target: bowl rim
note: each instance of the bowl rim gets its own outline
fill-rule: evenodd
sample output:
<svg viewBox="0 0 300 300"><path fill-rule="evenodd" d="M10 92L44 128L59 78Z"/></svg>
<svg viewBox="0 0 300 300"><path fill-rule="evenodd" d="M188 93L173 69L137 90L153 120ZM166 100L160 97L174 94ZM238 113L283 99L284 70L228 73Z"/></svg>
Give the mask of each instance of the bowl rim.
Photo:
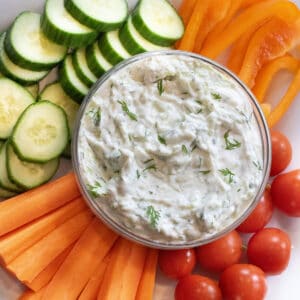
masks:
<svg viewBox="0 0 300 300"><path fill-rule="evenodd" d="M259 201L267 185L269 177L271 165L271 141L270 134L266 119L260 106L255 97L246 85L233 73L225 67L218 63L212 60L197 54L190 52L178 50L163 50L159 51L146 52L136 55L119 63L99 78L85 97L79 109L75 123L71 148L72 152L72 165L79 188L85 201L96 216L111 229L116 232L121 236L134 242L153 248L169 250L181 249L199 246L209 243L220 238L236 228L247 218L254 209ZM153 56L161 56L163 55L176 55L194 58L208 64L222 73L224 73L236 82L246 94L253 110L262 141L263 171L262 181L258 189L256 194L251 203L235 221L221 230L207 237L188 241L174 243L168 242L154 241L150 238L142 237L132 231L124 225L118 223L96 204L94 199L90 195L87 190L82 177L78 155L78 148L79 135L81 124L81 120L86 108L93 96L104 83L115 73L131 64Z"/></svg>

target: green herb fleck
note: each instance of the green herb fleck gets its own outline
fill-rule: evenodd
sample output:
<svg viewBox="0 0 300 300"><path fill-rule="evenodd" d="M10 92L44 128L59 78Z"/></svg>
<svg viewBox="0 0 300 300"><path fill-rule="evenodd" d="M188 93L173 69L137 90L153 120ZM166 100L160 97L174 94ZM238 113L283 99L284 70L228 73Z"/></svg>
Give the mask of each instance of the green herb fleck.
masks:
<svg viewBox="0 0 300 300"><path fill-rule="evenodd" d="M231 150L241 147L241 143L235 139L231 140L229 138L230 129L229 131L228 129L224 135L225 142L226 146L225 149L227 150Z"/></svg>
<svg viewBox="0 0 300 300"><path fill-rule="evenodd" d="M262 167L259 161L255 162L256 161L253 161L253 165L260 171L262 171Z"/></svg>
<svg viewBox="0 0 300 300"><path fill-rule="evenodd" d="M233 181L233 178L235 174L230 170L227 168L219 170L220 174L221 172L223 176L228 177L228 182L230 185Z"/></svg>
<svg viewBox="0 0 300 300"><path fill-rule="evenodd" d="M159 211L155 210L153 206L151 205L147 207L146 214L149 219L150 225L154 228L156 228L158 221L160 217L160 215Z"/></svg>
<svg viewBox="0 0 300 300"><path fill-rule="evenodd" d="M163 83L163 79L159 79L157 82L157 88L160 96L161 95L162 95L164 91Z"/></svg>
<svg viewBox="0 0 300 300"><path fill-rule="evenodd" d="M122 107L122 109L130 118L131 119L135 121L137 121L137 115L131 112L128 107L127 103L124 101L119 100L118 102Z"/></svg>
<svg viewBox="0 0 300 300"><path fill-rule="evenodd" d="M141 176L139 170L136 170L136 175L138 180Z"/></svg>
<svg viewBox="0 0 300 300"><path fill-rule="evenodd" d="M241 191L241 188L240 188L236 191L239 192Z"/></svg>
<svg viewBox="0 0 300 300"><path fill-rule="evenodd" d="M218 101L222 99L221 95L217 93L211 93L212 97L216 100L218 100Z"/></svg>
<svg viewBox="0 0 300 300"><path fill-rule="evenodd" d="M93 198L95 198L99 196L100 196L101 192L100 194L99 190L102 186L99 182L95 182L95 184L93 185L88 184L88 186L87 184L88 191Z"/></svg>
<svg viewBox="0 0 300 300"><path fill-rule="evenodd" d="M166 145L167 144L165 138L161 136L158 134L157 139L158 137L158 141L162 144Z"/></svg>
<svg viewBox="0 0 300 300"><path fill-rule="evenodd" d="M155 160L153 159L149 159L143 162L144 164L148 164L150 162Z"/></svg>
<svg viewBox="0 0 300 300"><path fill-rule="evenodd" d="M99 126L101 121L101 110L100 106L97 110L97 108L91 109L91 110L87 112L87 115L91 117L95 126Z"/></svg>
<svg viewBox="0 0 300 300"><path fill-rule="evenodd" d="M186 146L184 145L182 145L182 152L186 154L188 154L188 150Z"/></svg>
<svg viewBox="0 0 300 300"><path fill-rule="evenodd" d="M201 102L203 101L198 100L194 100L200 105L204 104Z"/></svg>
<svg viewBox="0 0 300 300"><path fill-rule="evenodd" d="M195 113L198 114L199 114L203 112L203 109L202 108L200 109Z"/></svg>
<svg viewBox="0 0 300 300"><path fill-rule="evenodd" d="M210 173L212 171L210 170L204 170L199 172L202 173L204 175L206 175Z"/></svg>
<svg viewBox="0 0 300 300"><path fill-rule="evenodd" d="M193 152L197 147L197 143L195 139L191 144L190 146L191 148L191 152Z"/></svg>
<svg viewBox="0 0 300 300"><path fill-rule="evenodd" d="M149 166L144 169L143 168L143 172L150 170L152 170L156 171L157 169L155 164L153 164Z"/></svg>

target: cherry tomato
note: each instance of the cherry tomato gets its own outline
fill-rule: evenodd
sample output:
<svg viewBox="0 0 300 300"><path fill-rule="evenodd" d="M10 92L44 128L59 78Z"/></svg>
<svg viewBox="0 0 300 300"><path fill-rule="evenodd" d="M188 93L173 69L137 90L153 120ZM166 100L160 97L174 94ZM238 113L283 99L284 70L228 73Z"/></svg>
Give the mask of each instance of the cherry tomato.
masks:
<svg viewBox="0 0 300 300"><path fill-rule="evenodd" d="M273 202L278 208L287 214L294 217L300 217L300 169L299 169L286 173L278 175L274 180L271 187L271 194Z"/></svg>
<svg viewBox="0 0 300 300"><path fill-rule="evenodd" d="M160 250L159 257L158 261L160 268L165 275L171 278L178 279L191 273L196 263L196 257L194 249L184 249L180 250Z"/></svg>
<svg viewBox="0 0 300 300"><path fill-rule="evenodd" d="M263 195L258 204L253 211L244 222L239 225L241 226L237 227L238 232L249 233L255 232L263 228L270 220L272 216L273 212L273 207L270 189L266 189Z"/></svg>
<svg viewBox="0 0 300 300"><path fill-rule="evenodd" d="M271 131L272 153L272 158L271 171L270 175L273 176L278 174L284 170L289 164L291 160L292 156L292 149L291 145L289 141L285 135L278 131L273 130Z"/></svg>
<svg viewBox="0 0 300 300"><path fill-rule="evenodd" d="M265 277L264 273L261 269L256 266L249 264L236 264L229 267L221 274L220 278L219 285L221 289L224 300L263 300L265 296L267 290L267 286Z"/></svg>
<svg viewBox="0 0 300 300"><path fill-rule="evenodd" d="M265 272L271 274L278 274L285 270L289 262L291 250L291 243L288 235L283 231L279 229L275 228L264 228L253 235L249 241L247 251L247 255L250 262L258 266Z"/></svg>
<svg viewBox="0 0 300 300"><path fill-rule="evenodd" d="M209 270L214 271L218 271L216 272L222 271L226 268L231 265L239 262L242 252L242 241L240 235L236 231L232 231L221 238L213 242L203 246L196 248L197 259L201 266Z"/></svg>
<svg viewBox="0 0 300 300"><path fill-rule="evenodd" d="M197 275L188 275L180 279L176 287L175 292L175 300L197 300L201 299L206 300L221 300L222 298L221 291L216 282L209 278L203 276Z"/></svg>

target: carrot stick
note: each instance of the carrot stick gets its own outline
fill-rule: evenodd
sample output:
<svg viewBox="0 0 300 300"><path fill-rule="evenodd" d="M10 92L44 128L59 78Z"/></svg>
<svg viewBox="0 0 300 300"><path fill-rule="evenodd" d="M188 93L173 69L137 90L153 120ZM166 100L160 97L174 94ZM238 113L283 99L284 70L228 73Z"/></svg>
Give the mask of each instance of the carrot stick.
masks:
<svg viewBox="0 0 300 300"><path fill-rule="evenodd" d="M261 103L265 97L267 91L274 77L279 71L283 69L287 70L292 73L296 73L299 67L299 60L292 56L288 54L273 60L264 66L258 74L257 76L255 85L252 90L256 97Z"/></svg>
<svg viewBox="0 0 300 300"><path fill-rule="evenodd" d="M98 300L118 300L123 299L130 300L134 300L136 295L144 264L147 252L147 248L136 244L121 238L120 238L113 250L112 256L105 273L98 295Z"/></svg>
<svg viewBox="0 0 300 300"><path fill-rule="evenodd" d="M72 201L45 216L43 216L29 224L19 228L15 231L11 232L4 236L0 238L0 257L3 264L8 264L25 250L30 247L37 242L43 237L52 231L57 227L81 211L87 208L82 198L78 198Z"/></svg>
<svg viewBox="0 0 300 300"><path fill-rule="evenodd" d="M101 262L115 242L117 235L109 229L97 219L96 217L77 242L71 252L57 272L49 284L44 295L43 299L50 300L65 299L72 300L76 300L93 274L97 265Z"/></svg>
<svg viewBox="0 0 300 300"><path fill-rule="evenodd" d="M78 239L84 230L91 221L92 217L91 211L87 210L78 214L58 227L24 252L9 264L7 265L7 269L13 273L21 281L31 282L38 274L48 266L51 261L52 261L68 247Z"/></svg>
<svg viewBox="0 0 300 300"><path fill-rule="evenodd" d="M153 299L153 295L155 283L156 271L157 267L158 251L157 249L150 249L150 248L147 250L147 254L144 267L143 270L142 276L140 281L135 299L136 300L151 300Z"/></svg>
<svg viewBox="0 0 300 300"><path fill-rule="evenodd" d="M48 284L53 277L68 255L74 246L74 244L70 246L65 250L56 258L40 273L30 282L24 282L24 284L32 290L36 292Z"/></svg>
<svg viewBox="0 0 300 300"><path fill-rule="evenodd" d="M208 7L209 1L205 0L201 0L203 1L197 1L187 26L183 37L180 41L178 47L179 50L192 51L193 51L198 31L201 25L205 15L205 13Z"/></svg>
<svg viewBox="0 0 300 300"><path fill-rule="evenodd" d="M0 203L0 236L1 236L53 210L80 196L80 193L76 183L74 173L70 173L54 181L14 197L6 201Z"/></svg>
<svg viewBox="0 0 300 300"><path fill-rule="evenodd" d="M37 292L34 292L30 290L28 290L22 294L20 298L18 299L21 300L42 300L43 295L45 291L45 288L42 289Z"/></svg>
<svg viewBox="0 0 300 300"><path fill-rule="evenodd" d="M268 103L267 103L263 102L265 103L260 103L260 105L266 119L268 119L269 116L271 112L271 105Z"/></svg>
<svg viewBox="0 0 300 300"><path fill-rule="evenodd" d="M197 0L184 0L182 3L181 7L180 5L179 13L182 18L183 21L185 25L187 25L194 10L194 8L196 4Z"/></svg>
<svg viewBox="0 0 300 300"><path fill-rule="evenodd" d="M290 106L298 93L300 89L300 70L299 68L295 76L286 93L280 102L270 114L267 120L270 128L271 127L272 127L278 123Z"/></svg>
<svg viewBox="0 0 300 300"><path fill-rule="evenodd" d="M103 260L98 267L97 267L95 272L89 280L87 284L82 292L79 297L78 300L93 300L97 299L98 292L100 288L100 286L104 277L104 275L110 259L110 254L108 254Z"/></svg>

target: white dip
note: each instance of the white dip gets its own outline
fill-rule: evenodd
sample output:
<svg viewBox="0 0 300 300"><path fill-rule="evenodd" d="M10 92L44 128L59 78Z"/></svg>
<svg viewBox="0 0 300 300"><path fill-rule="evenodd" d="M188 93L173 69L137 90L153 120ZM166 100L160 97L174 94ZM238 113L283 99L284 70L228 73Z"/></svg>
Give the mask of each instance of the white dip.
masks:
<svg viewBox="0 0 300 300"><path fill-rule="evenodd" d="M233 79L198 59L177 54L148 57L129 65L112 75L97 91L85 109L79 130L79 168L89 193L107 214L117 222L136 234L153 240L167 242L179 242L205 238L220 231L237 219L251 203L262 181L262 144L259 129L247 95Z"/></svg>

